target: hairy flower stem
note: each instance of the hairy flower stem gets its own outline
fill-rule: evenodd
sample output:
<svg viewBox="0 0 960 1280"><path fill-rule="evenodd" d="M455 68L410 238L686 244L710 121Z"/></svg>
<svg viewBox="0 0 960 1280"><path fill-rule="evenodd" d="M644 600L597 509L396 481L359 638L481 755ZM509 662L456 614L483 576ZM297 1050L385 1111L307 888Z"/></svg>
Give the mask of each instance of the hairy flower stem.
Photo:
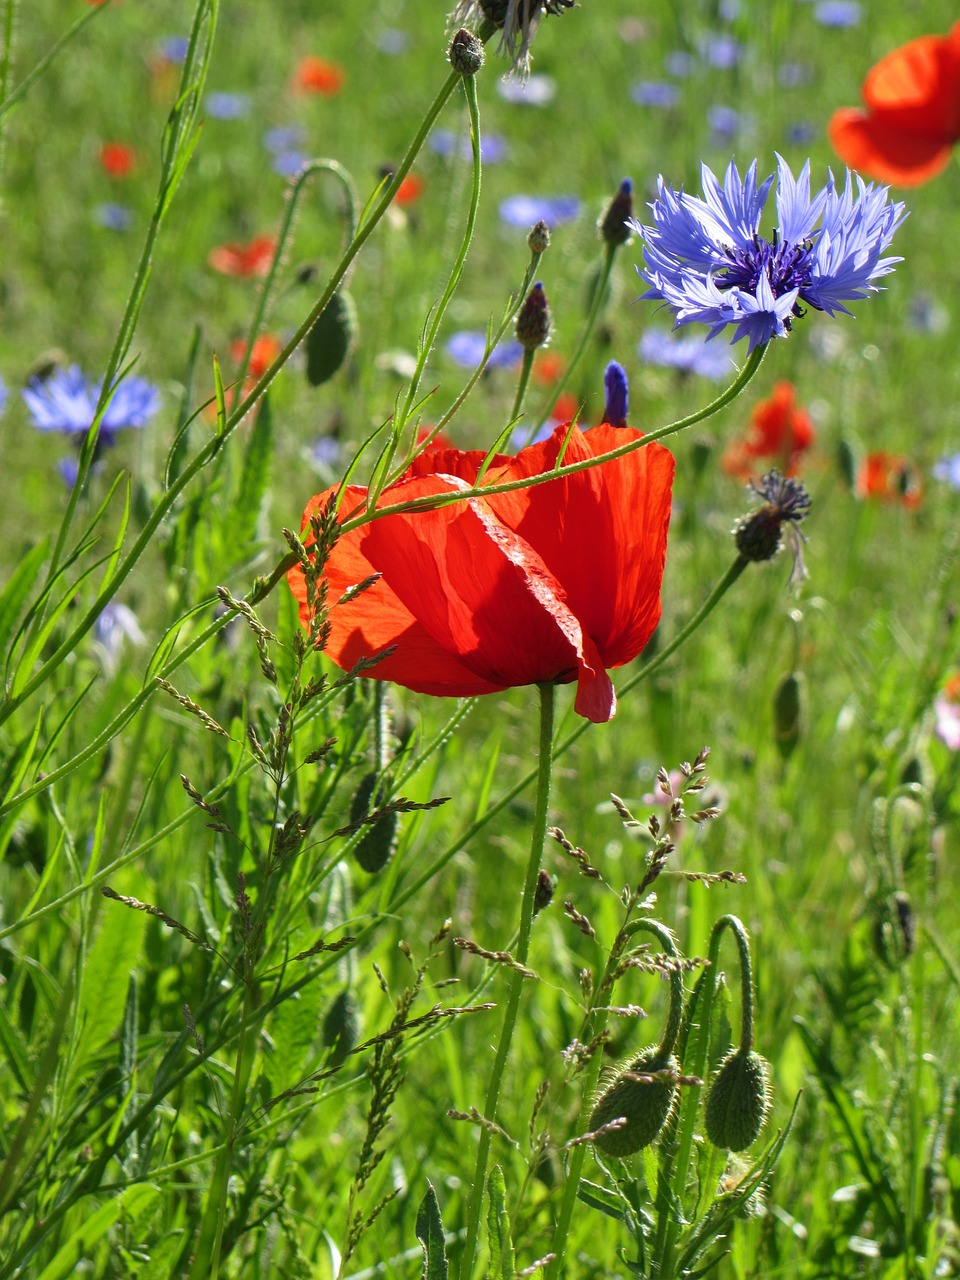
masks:
<svg viewBox="0 0 960 1280"><path fill-rule="evenodd" d="M616 975L628 942L636 932L651 932L662 945L667 954L678 957L676 944L668 929L655 919L644 918L626 922L618 934L593 997L594 1006L587 1015L578 1037L582 1044L593 1044L605 1032ZM553 1257L545 1272L547 1280L558 1280L562 1276L567 1241L576 1204L587 1147L582 1143L572 1148L561 1206L555 1228L552 1249ZM671 976L671 988L668 1020L659 1048L664 1057L673 1051L679 1033L683 1010L683 972L678 968ZM603 1065L603 1052L599 1049L593 1054L583 1080L582 1099L578 1128L582 1132L587 1130Z"/></svg>
<svg viewBox="0 0 960 1280"><path fill-rule="evenodd" d="M544 412L537 424L536 432L542 428L568 384L573 372L583 355L602 309L607 290L618 245L607 245L602 266L591 303L591 307L586 323L575 350L562 376L553 389L553 393L549 399Z"/></svg>
<svg viewBox="0 0 960 1280"><path fill-rule="evenodd" d="M536 801L529 857L524 884L515 957L519 964L525 965L528 958L537 884L546 832L551 775L555 697L555 685L541 682L538 686L540 697L540 721ZM502 1081L517 1021L522 988L527 979L517 970L512 970L496 1056L488 1087L483 1113L485 1120L495 1122ZM474 1180L468 1205L466 1236L460 1269L460 1280L470 1280L474 1272L491 1137L491 1130L484 1125L480 1130Z"/></svg>
<svg viewBox="0 0 960 1280"><path fill-rule="evenodd" d="M525 349L520 374L511 414L511 420L516 421L520 417L525 396L528 386L534 360L535 353L534 349Z"/></svg>
<svg viewBox="0 0 960 1280"><path fill-rule="evenodd" d="M752 968L747 934L741 920L729 913L715 922L711 933L707 964L690 1001L687 1012L688 1033L684 1064L685 1074L706 1079L711 1023L717 983L719 950L724 930L728 928L733 932L740 956L742 1009L741 1047L752 1048L753 1037ZM684 1218L675 1208L683 1203L697 1126L701 1087L692 1086L684 1091L672 1142L667 1144L660 1170L659 1186L664 1189L664 1194L658 1194L657 1232L653 1252L656 1280L674 1280L677 1245Z"/></svg>

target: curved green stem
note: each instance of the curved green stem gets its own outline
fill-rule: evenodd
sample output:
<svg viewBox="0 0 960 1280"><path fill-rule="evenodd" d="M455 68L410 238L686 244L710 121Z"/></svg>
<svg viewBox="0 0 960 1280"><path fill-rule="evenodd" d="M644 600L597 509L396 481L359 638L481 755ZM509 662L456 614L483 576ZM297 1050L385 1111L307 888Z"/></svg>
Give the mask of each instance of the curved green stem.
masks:
<svg viewBox="0 0 960 1280"><path fill-rule="evenodd" d="M601 270L593 297L589 314L576 348L565 369L562 376L553 389L544 411L536 426L536 431L540 430L548 419L556 404L568 385L575 369L584 353L603 306L618 245L607 245Z"/></svg>
<svg viewBox="0 0 960 1280"><path fill-rule="evenodd" d="M515 958L520 965L526 965L533 922L536 891L547 824L552 758L552 742L555 704L555 685L548 683L538 685L540 697L540 718L537 789L530 853L525 877ZM483 1114L488 1121L495 1121L502 1081L517 1021L522 987L527 978L517 969L512 972L496 1056L488 1085ZM490 1131L485 1125L480 1130L474 1179L467 1212L466 1238L460 1271L460 1280L471 1280L475 1264L491 1137Z"/></svg>
<svg viewBox="0 0 960 1280"><path fill-rule="evenodd" d="M510 416L510 421L516 421L521 415L523 403L528 386L535 355L535 349L525 349L516 392Z"/></svg>
<svg viewBox="0 0 960 1280"><path fill-rule="evenodd" d="M703 421L717 413L740 394L759 369L766 347L762 346L754 349L731 386L707 406L646 435L632 439L605 453L577 462L554 468L547 472L512 481L460 490L448 495L431 495L371 510L365 507L357 514L342 523L342 531L346 532L389 515L410 513L420 510L429 510L478 497L488 497L554 481L616 459Z"/></svg>

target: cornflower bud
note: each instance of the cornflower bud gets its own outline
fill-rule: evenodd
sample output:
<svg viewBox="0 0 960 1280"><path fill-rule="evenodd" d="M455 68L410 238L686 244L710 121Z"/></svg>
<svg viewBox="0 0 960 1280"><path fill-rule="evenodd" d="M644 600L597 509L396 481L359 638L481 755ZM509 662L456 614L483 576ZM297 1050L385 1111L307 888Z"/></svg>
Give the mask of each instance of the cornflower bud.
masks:
<svg viewBox="0 0 960 1280"><path fill-rule="evenodd" d="M531 290L517 315L515 332L518 340L527 351L532 351L546 343L550 335L551 321L549 307L542 283L536 282Z"/></svg>
<svg viewBox="0 0 960 1280"><path fill-rule="evenodd" d="M631 227L627 224L633 215L632 183L630 179L625 178L603 214L599 224L600 237L609 246L619 246L627 243L631 237Z"/></svg>
<svg viewBox="0 0 960 1280"><path fill-rule="evenodd" d="M466 29L461 27L454 35L449 48L449 60L452 67L458 74L466 78L473 76L482 68L484 60L484 47L480 40Z"/></svg>
<svg viewBox="0 0 960 1280"><path fill-rule="evenodd" d="M533 254L542 255L549 247L551 239L551 234L548 226L543 220L539 220L532 228L528 236L528 246Z"/></svg>

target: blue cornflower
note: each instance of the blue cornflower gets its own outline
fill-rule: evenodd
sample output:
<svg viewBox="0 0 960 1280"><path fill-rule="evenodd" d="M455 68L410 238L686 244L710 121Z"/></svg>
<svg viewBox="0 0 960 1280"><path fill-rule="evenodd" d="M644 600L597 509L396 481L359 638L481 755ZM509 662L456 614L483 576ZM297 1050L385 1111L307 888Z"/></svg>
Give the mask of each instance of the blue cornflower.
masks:
<svg viewBox="0 0 960 1280"><path fill-rule="evenodd" d="M306 131L302 126L294 124L292 125L281 125L270 128L263 134L262 139L264 145L273 155L295 150L302 147L306 141Z"/></svg>
<svg viewBox="0 0 960 1280"><path fill-rule="evenodd" d="M0 377L0 414L2 416L9 393L5 383L2 377Z"/></svg>
<svg viewBox="0 0 960 1280"><path fill-rule="evenodd" d="M667 82L643 81L633 85L630 90L630 96L633 102L640 106L667 109L675 107L680 101L681 96L679 88L675 85Z"/></svg>
<svg viewBox="0 0 960 1280"><path fill-rule="evenodd" d="M67 370L57 370L44 380L33 376L21 393L35 427L43 431L59 431L74 435L87 432L92 424L102 384L92 382L74 365ZM116 387L102 418L98 442L104 446L113 444L116 431L124 428L143 426L158 410L160 403L159 391L143 378L131 375Z"/></svg>
<svg viewBox="0 0 960 1280"><path fill-rule="evenodd" d="M954 489L960 491L960 452L942 457L934 466L932 472L934 478L946 482Z"/></svg>
<svg viewBox="0 0 960 1280"><path fill-rule="evenodd" d="M189 36L171 36L162 40L159 47L161 55L168 61L175 64L181 64L185 61L189 48Z"/></svg>
<svg viewBox="0 0 960 1280"><path fill-rule="evenodd" d="M859 24L862 14L861 4L854 0L822 0L814 7L814 19L821 25L841 29L850 28Z"/></svg>
<svg viewBox="0 0 960 1280"><path fill-rule="evenodd" d="M109 230L121 232L128 230L133 222L133 214L128 208L120 204L112 202L105 202L96 206L93 212L94 220L101 226Z"/></svg>
<svg viewBox="0 0 960 1280"><path fill-rule="evenodd" d="M483 357L486 344L486 335L479 331L458 331L447 341L445 349L448 356L461 366L471 368L479 364ZM498 344L491 353L487 363L487 368L510 367L518 363L524 354L522 345L516 340L507 340Z"/></svg>
<svg viewBox="0 0 960 1280"><path fill-rule="evenodd" d="M470 138L464 134L459 135L450 129L438 128L431 132L428 141L431 150L438 155L447 156L458 152L465 159L472 158L472 148ZM481 161L488 164L500 162L507 156L508 148L505 139L497 134L484 133L480 140Z"/></svg>
<svg viewBox="0 0 960 1280"><path fill-rule="evenodd" d="M273 153L272 167L275 172L284 177L291 178L300 172L309 159L307 153L300 151L293 150Z"/></svg>
<svg viewBox="0 0 960 1280"><path fill-rule="evenodd" d="M205 98L205 109L207 114L213 118L221 120L234 120L243 118L249 114L251 107L250 96L241 92L210 92Z"/></svg>
<svg viewBox="0 0 960 1280"><path fill-rule="evenodd" d="M711 344L699 336L681 337L659 330L647 330L638 345L638 355L648 363L673 368L684 374L693 374L713 380L724 380L735 370L735 363L729 345L722 343Z"/></svg>
<svg viewBox="0 0 960 1280"><path fill-rule="evenodd" d="M721 185L709 167L702 166L703 199L672 190L660 176L652 226L633 225L644 238L644 268L637 271L650 287L642 297L661 300L675 311L677 326L697 321L709 325L711 337L734 324L733 343L747 336L750 351L773 338L786 336L805 304L832 315L848 311L845 303L865 297L879 287L871 282L889 273L901 258L881 257L904 215L904 204L888 202L888 189L857 180L858 194L854 197L852 176L848 170L844 190L837 190L831 173L827 185L811 198L808 160L797 179L779 155L776 198L778 223L771 240L759 235L760 220L774 176L757 185L755 160L742 180L732 160Z"/></svg>
<svg viewBox="0 0 960 1280"><path fill-rule="evenodd" d="M539 221L544 221L550 227L573 220L578 216L581 207L579 199L573 196L540 197L525 195L518 195L501 201L499 211L501 220L509 225L528 228Z"/></svg>

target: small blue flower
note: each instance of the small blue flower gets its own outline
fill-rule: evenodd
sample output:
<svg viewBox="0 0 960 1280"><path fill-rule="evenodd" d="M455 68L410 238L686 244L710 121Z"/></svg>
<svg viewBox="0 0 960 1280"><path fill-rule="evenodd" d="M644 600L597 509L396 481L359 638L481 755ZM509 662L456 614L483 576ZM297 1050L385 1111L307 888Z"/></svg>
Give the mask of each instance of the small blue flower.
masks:
<svg viewBox="0 0 960 1280"><path fill-rule="evenodd" d="M648 330L644 334L638 347L638 355L648 363L674 368L683 373L692 374L714 380L724 380L735 370L735 362L728 344L710 341L697 335L686 337L678 337L673 334L659 330Z"/></svg>
<svg viewBox="0 0 960 1280"><path fill-rule="evenodd" d="M810 84L814 77L813 69L807 64L793 61L788 61L781 64L777 71L777 80L780 86L787 89L797 89L805 87Z"/></svg>
<svg viewBox="0 0 960 1280"><path fill-rule="evenodd" d="M664 66L668 73L678 78L685 78L691 75L696 65L696 60L690 52L683 50L676 50L666 56Z"/></svg>
<svg viewBox="0 0 960 1280"><path fill-rule="evenodd" d="M475 368L483 358L486 342L486 335L479 331L460 331L452 336L448 341L445 348L447 355L462 367ZM492 352L487 363L487 368L508 367L517 364L524 354L522 345L516 340L508 340L499 344Z"/></svg>
<svg viewBox="0 0 960 1280"><path fill-rule="evenodd" d="M850 28L856 26L860 23L862 11L860 3L856 0L821 0L815 6L813 15L816 22L824 26L841 29Z"/></svg>
<svg viewBox="0 0 960 1280"><path fill-rule="evenodd" d="M941 458L933 467L932 473L935 479L946 482L955 490L960 491L960 451L958 453Z"/></svg>
<svg viewBox="0 0 960 1280"><path fill-rule="evenodd" d="M334 436L328 435L319 437L311 448L309 454L312 461L322 469L333 469L339 466L343 455L343 449L340 441Z"/></svg>
<svg viewBox="0 0 960 1280"><path fill-rule="evenodd" d="M524 195L520 195L504 199L499 206L500 219L511 226L528 228L539 221L544 221L550 227L573 220L579 215L581 205L579 199L573 196L539 197Z"/></svg>
<svg viewBox="0 0 960 1280"><path fill-rule="evenodd" d="M272 167L276 173L284 177L291 178L299 172L307 162L309 158L304 152L293 150L273 153Z"/></svg>
<svg viewBox="0 0 960 1280"><path fill-rule="evenodd" d="M93 212L94 220L101 226L109 230L120 232L128 230L132 224L133 216L130 210L124 206L110 201L96 206Z"/></svg>
<svg viewBox="0 0 960 1280"><path fill-rule="evenodd" d="M627 425L629 394L629 388L626 372L618 362L613 360L608 363L604 373L605 403L603 422L616 427L623 427Z"/></svg>
<svg viewBox="0 0 960 1280"><path fill-rule="evenodd" d="M0 416L2 416L9 394L8 389L2 377L0 377Z"/></svg>
<svg viewBox="0 0 960 1280"><path fill-rule="evenodd" d="M58 431L73 435L85 434L92 424L102 384L90 382L77 365L65 370L57 370L47 378L31 378L22 394L34 426L40 431ZM113 444L116 431L125 428L141 427L158 411L160 403L159 392L146 379L131 375L116 387L101 420L99 443L104 446Z"/></svg>
<svg viewBox="0 0 960 1280"><path fill-rule="evenodd" d="M667 109L673 108L679 103L681 95L679 89L676 85L666 82L643 81L633 85L630 90L630 96L633 102L640 106Z"/></svg>
<svg viewBox="0 0 960 1280"><path fill-rule="evenodd" d="M250 113L251 103L249 95L241 93L221 92L212 92L206 96L204 105L207 114L215 119L224 120L234 120L244 118Z"/></svg>
<svg viewBox="0 0 960 1280"><path fill-rule="evenodd" d="M812 121L800 120L789 126L786 131L787 140L793 145L798 146L808 145L818 137L820 130Z"/></svg>
<svg viewBox="0 0 960 1280"><path fill-rule="evenodd" d="M306 140L306 131L302 126L294 124L277 126L267 130L262 137L263 144L271 153L276 154L294 150L302 147Z"/></svg>
<svg viewBox="0 0 960 1280"><path fill-rule="evenodd" d="M482 162L488 164L498 163L506 157L508 151L507 142L498 134L484 134L481 138L480 149ZM433 152L442 156L452 155L458 148L458 136L453 130L439 128L432 131L427 142ZM470 137L462 133L459 137L459 153L465 159L473 158Z"/></svg>
<svg viewBox="0 0 960 1280"><path fill-rule="evenodd" d="M106 671L111 675L116 671L125 641L138 647L146 643L146 638L133 611L127 606L118 602L111 602L106 605L96 621L93 635L94 643Z"/></svg>
<svg viewBox="0 0 960 1280"><path fill-rule="evenodd" d="M741 116L738 111L725 105L717 104L709 108L707 114L707 121L710 127L714 142L730 141L737 133L741 126Z"/></svg>
<svg viewBox="0 0 960 1280"><path fill-rule="evenodd" d="M162 56L168 61L175 64L181 64L185 61L189 48L189 36L171 36L162 40L159 47Z"/></svg>
<svg viewBox="0 0 960 1280"><path fill-rule="evenodd" d="M675 311L677 326L697 321L709 325L711 337L734 324L733 342L747 336L750 351L775 337L786 337L794 320L804 314L802 303L831 315L849 312L845 304L878 290L873 281L889 273L900 259L881 257L904 215L904 204L888 202L888 188L865 184L858 176L856 198L849 170L843 191L836 189L832 173L826 186L811 198L808 161L796 180L785 161L778 156L776 202L778 223L771 240L759 235L760 219L775 176L771 175L758 186L755 160L742 181L732 160L721 185L709 167L702 166L703 199L675 191L659 177L652 226L634 225L644 239L644 268L637 271L649 286L643 298L660 300Z"/></svg>
<svg viewBox="0 0 960 1280"><path fill-rule="evenodd" d="M738 41L733 37L724 33L708 33L700 41L701 54L704 60L709 66L723 70L730 69L737 65L740 58L740 47Z"/></svg>

